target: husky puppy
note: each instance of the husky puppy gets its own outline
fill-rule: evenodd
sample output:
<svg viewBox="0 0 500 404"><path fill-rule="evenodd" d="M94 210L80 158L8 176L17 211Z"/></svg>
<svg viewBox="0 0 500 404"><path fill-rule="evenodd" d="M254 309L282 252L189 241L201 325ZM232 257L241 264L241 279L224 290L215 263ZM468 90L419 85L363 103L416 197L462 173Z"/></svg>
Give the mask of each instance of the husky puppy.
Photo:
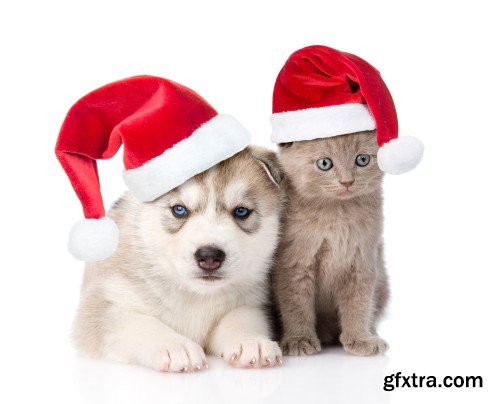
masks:
<svg viewBox="0 0 500 404"><path fill-rule="evenodd" d="M128 193L113 206L108 215L118 224L121 238L118 249L113 256L103 261L87 264L81 291L81 300L74 326L73 339L78 350L87 355L144 366L167 372L197 371L208 365L205 354L221 356L230 364L239 367L273 366L281 363L282 354L276 342L272 342L270 328L264 309L268 296L268 273L278 240L282 194L280 187L282 175L275 153L257 148L247 148L229 159L198 175L153 202L141 203Z"/></svg>

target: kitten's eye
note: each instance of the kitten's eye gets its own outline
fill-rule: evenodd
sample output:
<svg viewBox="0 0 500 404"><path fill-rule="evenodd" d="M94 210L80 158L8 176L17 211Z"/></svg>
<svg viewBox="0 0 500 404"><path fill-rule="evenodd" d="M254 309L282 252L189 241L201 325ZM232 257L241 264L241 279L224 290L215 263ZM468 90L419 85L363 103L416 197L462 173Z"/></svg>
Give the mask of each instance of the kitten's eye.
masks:
<svg viewBox="0 0 500 404"><path fill-rule="evenodd" d="M355 162L357 166L362 167L364 167L368 165L370 161L370 156L367 154L359 154L356 158Z"/></svg>
<svg viewBox="0 0 500 404"><path fill-rule="evenodd" d="M331 159L329 158L321 158L316 161L318 168L324 171L328 171L329 170L333 167L333 163Z"/></svg>
<svg viewBox="0 0 500 404"><path fill-rule="evenodd" d="M250 215L251 211L251 210L245 207L238 207L234 209L233 213L236 218L241 219L245 219Z"/></svg>
<svg viewBox="0 0 500 404"><path fill-rule="evenodd" d="M180 218L187 216L188 211L186 207L182 205L174 205L171 209L172 212L175 217Z"/></svg>

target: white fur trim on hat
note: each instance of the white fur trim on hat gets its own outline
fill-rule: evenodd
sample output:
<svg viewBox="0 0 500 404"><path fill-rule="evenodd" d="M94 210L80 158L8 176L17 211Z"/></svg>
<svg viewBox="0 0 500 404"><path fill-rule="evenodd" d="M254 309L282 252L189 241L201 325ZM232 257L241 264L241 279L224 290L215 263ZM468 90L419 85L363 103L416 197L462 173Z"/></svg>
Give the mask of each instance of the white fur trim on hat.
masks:
<svg viewBox="0 0 500 404"><path fill-rule="evenodd" d="M272 128L271 141L275 143L283 143L297 141L310 140L320 138L330 137L363 131L374 130L376 127L375 121L370 112L365 104L357 104L353 103L324 107L314 108L276 113L271 116L271 122Z"/></svg>
<svg viewBox="0 0 500 404"><path fill-rule="evenodd" d="M69 251L76 259L88 262L99 261L107 258L112 255L118 246L119 236L119 231L115 222L107 216L100 219L85 219L78 222L74 225L70 233L68 247Z"/></svg>
<svg viewBox="0 0 500 404"><path fill-rule="evenodd" d="M421 160L423 156L424 148L423 144L418 138L407 136L394 139L387 143L381 146L377 154L377 162L380 169L385 172L391 174L401 174L409 171L415 168Z"/></svg>
<svg viewBox="0 0 500 404"><path fill-rule="evenodd" d="M123 176L127 186L135 197L144 202L154 200L174 188L180 185L193 176L206 170L242 150L250 144L250 133L231 115L221 114L216 116L198 128L188 137L140 167L125 171Z"/></svg>

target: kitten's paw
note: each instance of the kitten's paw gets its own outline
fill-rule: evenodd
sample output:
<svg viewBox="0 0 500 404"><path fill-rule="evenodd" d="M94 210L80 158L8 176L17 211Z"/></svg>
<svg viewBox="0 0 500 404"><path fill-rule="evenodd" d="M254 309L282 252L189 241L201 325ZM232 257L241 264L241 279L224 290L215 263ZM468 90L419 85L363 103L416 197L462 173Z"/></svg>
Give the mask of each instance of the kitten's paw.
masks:
<svg viewBox="0 0 500 404"><path fill-rule="evenodd" d="M299 355L309 355L319 353L321 350L321 344L319 339L315 335L310 337L291 337L289 338L285 337L281 342L281 347L284 355L296 356Z"/></svg>
<svg viewBox="0 0 500 404"><path fill-rule="evenodd" d="M185 372L198 371L208 367L208 363L203 349L197 344L188 340L187 341L177 342L173 342L167 345L158 355L157 361L159 370L166 372Z"/></svg>
<svg viewBox="0 0 500 404"><path fill-rule="evenodd" d="M389 347L388 343L381 338L375 335L370 336L361 338L354 338L341 335L340 340L345 350L353 354L361 356L367 356L381 354L385 353Z"/></svg>
<svg viewBox="0 0 500 404"><path fill-rule="evenodd" d="M248 339L229 347L221 355L228 363L236 367L250 368L263 367L271 367L282 364L282 353L277 343L264 337L260 338L257 337Z"/></svg>

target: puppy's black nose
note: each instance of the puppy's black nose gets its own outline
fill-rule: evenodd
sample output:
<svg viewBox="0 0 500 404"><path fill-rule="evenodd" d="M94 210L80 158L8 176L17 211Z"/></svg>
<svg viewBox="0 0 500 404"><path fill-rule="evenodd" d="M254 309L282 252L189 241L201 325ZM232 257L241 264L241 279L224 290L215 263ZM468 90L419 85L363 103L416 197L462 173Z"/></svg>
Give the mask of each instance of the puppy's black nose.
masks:
<svg viewBox="0 0 500 404"><path fill-rule="evenodd" d="M201 269L210 271L217 270L222 264L225 259L225 252L219 248L207 246L199 248L195 253L194 256L198 264Z"/></svg>

